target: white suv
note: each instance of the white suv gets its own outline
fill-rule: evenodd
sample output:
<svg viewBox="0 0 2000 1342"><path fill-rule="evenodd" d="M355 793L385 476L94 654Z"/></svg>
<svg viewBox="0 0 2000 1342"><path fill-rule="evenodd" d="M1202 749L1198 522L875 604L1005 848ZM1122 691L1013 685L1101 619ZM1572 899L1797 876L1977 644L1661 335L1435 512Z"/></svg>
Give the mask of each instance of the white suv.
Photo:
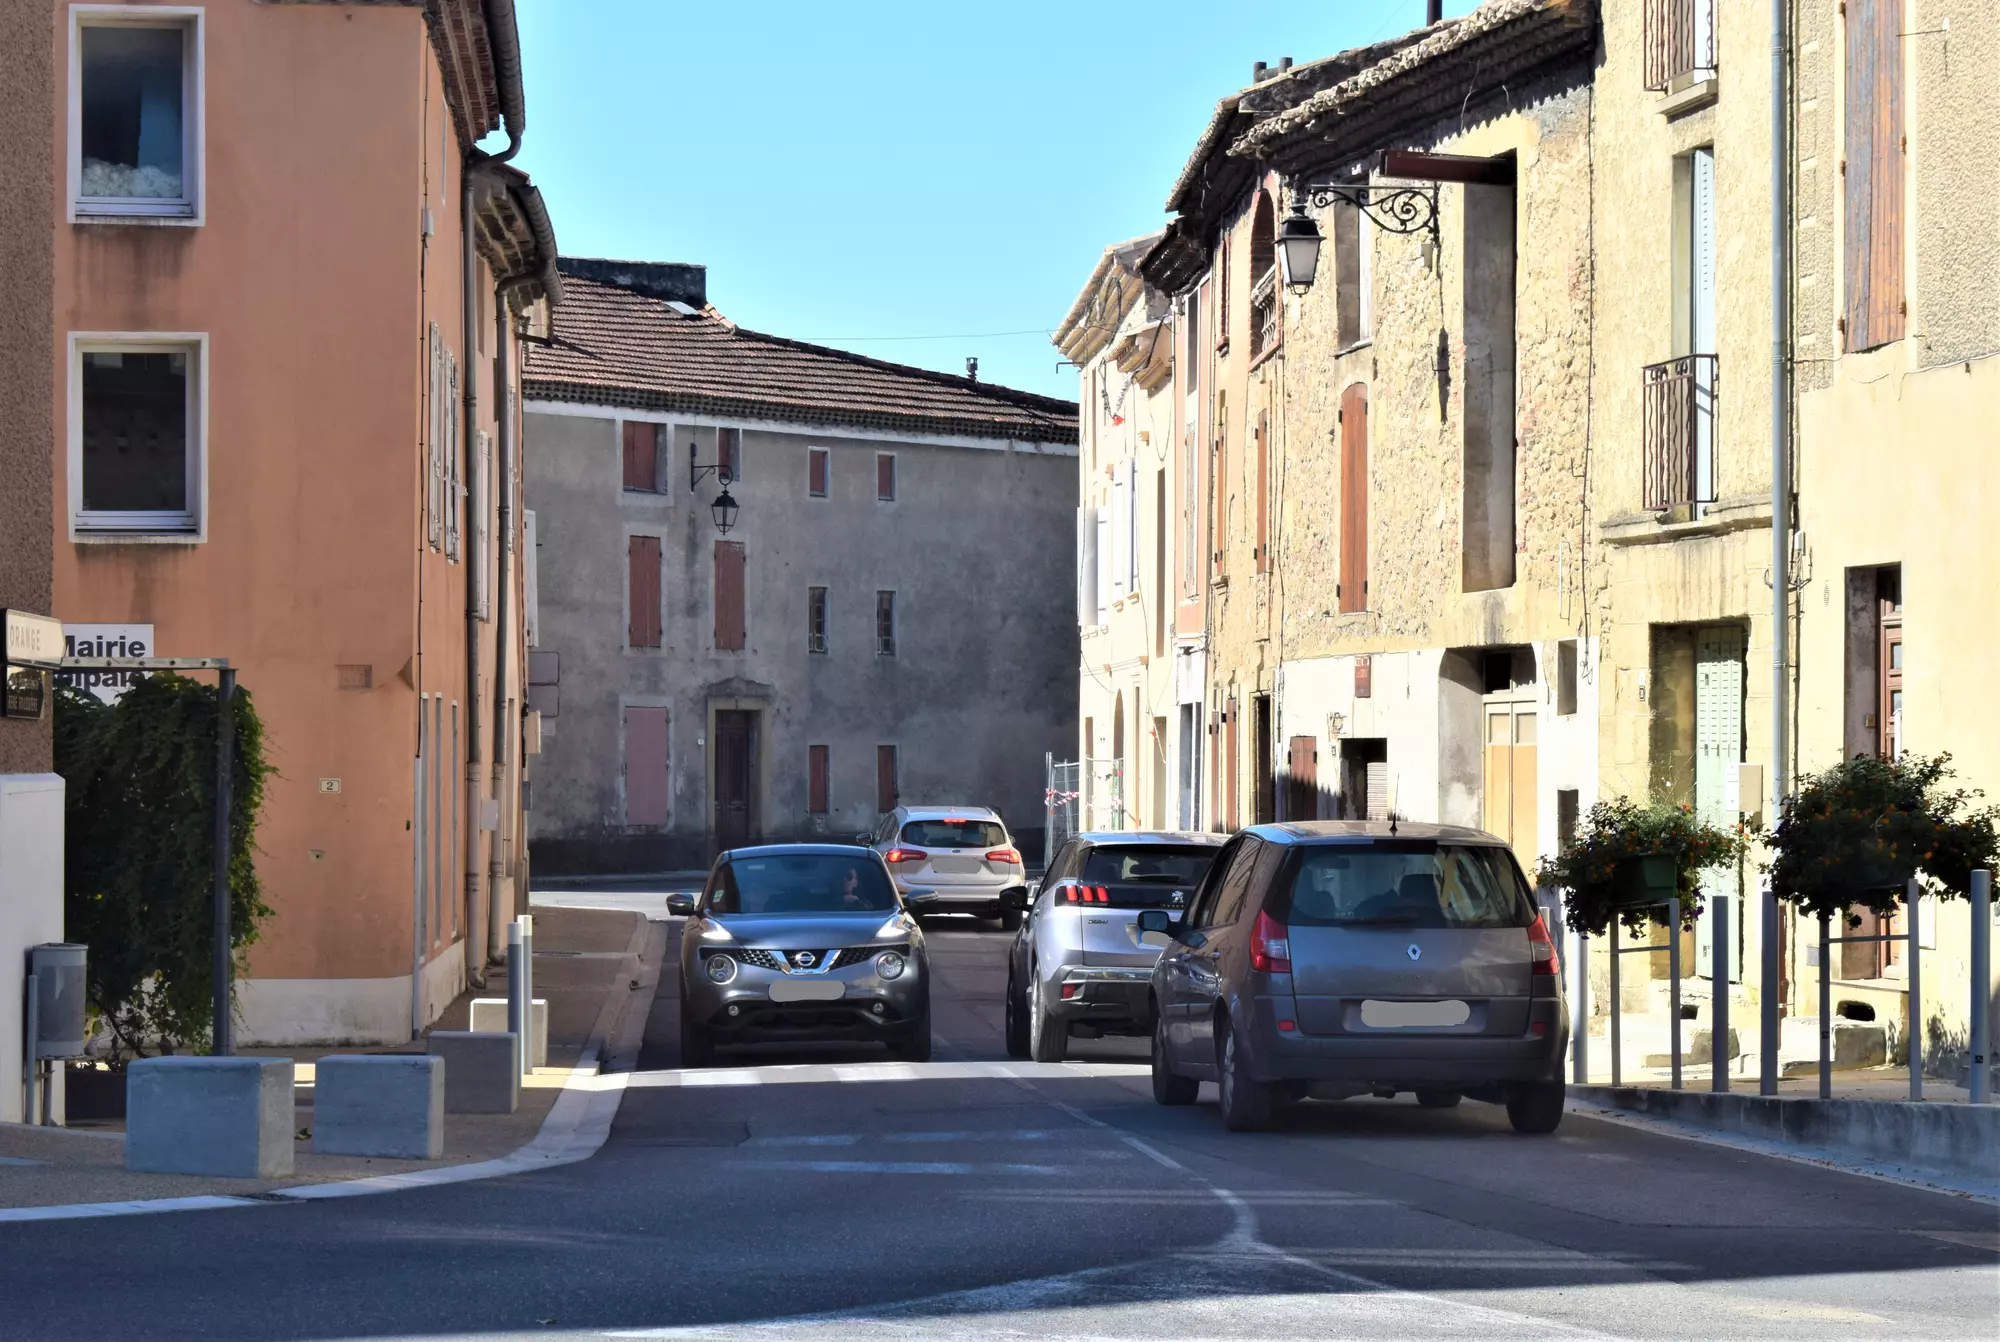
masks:
<svg viewBox="0 0 2000 1342"><path fill-rule="evenodd" d="M1023 860L996 811L983 807L905 807L886 814L866 841L882 854L900 892L929 891L936 896L925 912L960 913L997 920L1009 931L1018 927L1028 898Z"/></svg>

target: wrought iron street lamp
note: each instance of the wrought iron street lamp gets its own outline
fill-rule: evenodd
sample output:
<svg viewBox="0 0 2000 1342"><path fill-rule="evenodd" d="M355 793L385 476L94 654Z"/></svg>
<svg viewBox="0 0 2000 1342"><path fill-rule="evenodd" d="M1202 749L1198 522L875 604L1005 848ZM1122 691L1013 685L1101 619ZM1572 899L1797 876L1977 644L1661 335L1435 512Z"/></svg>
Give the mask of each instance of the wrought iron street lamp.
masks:
<svg viewBox="0 0 2000 1342"><path fill-rule="evenodd" d="M1306 183L1293 189L1292 211L1282 223L1276 242L1285 283L1297 294L1303 294L1313 285L1323 238L1306 208L1325 209L1338 202L1362 212L1382 231L1397 234L1430 233L1434 244L1439 234L1437 190L1435 186L1378 188L1365 184Z"/></svg>
<svg viewBox="0 0 2000 1342"><path fill-rule="evenodd" d="M1276 242L1283 281L1295 294L1303 295L1313 285L1323 239L1316 225L1306 212L1304 198L1294 195L1292 211L1281 224Z"/></svg>
<svg viewBox="0 0 2000 1342"><path fill-rule="evenodd" d="M726 534L734 527L740 506L727 489L733 478L731 467L720 459L715 464L703 465L699 463L697 445L689 442L690 471L690 492L704 475L715 474L721 486L721 492L710 506L712 518L719 533Z"/></svg>
<svg viewBox="0 0 2000 1342"><path fill-rule="evenodd" d="M721 492L711 505L711 514L718 533L726 535L732 529L740 507L729 492L726 483Z"/></svg>

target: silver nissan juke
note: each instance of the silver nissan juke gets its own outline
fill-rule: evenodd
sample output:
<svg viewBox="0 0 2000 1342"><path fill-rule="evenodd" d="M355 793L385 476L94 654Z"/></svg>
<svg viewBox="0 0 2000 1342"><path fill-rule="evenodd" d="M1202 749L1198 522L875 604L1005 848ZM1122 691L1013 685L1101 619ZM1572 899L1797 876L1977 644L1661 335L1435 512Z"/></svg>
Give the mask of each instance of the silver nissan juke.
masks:
<svg viewBox="0 0 2000 1342"><path fill-rule="evenodd" d="M866 847L788 843L724 851L717 859L702 893L669 895L668 912L687 917L680 948L682 1066L709 1066L719 1045L772 1041L883 1041L898 1058L923 1062L931 1053L929 975L922 932L913 914L934 898L929 891L898 891L879 855Z"/></svg>

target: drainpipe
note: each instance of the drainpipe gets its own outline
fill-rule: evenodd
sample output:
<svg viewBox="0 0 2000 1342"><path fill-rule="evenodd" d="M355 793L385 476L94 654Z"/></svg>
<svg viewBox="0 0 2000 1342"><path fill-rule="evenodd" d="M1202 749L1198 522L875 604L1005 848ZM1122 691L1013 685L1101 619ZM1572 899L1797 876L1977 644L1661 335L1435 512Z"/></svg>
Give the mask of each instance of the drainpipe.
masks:
<svg viewBox="0 0 2000 1342"><path fill-rule="evenodd" d="M1781 821L1788 788L1789 738L1790 569L1792 488L1789 455L1789 234L1787 0L1771 0L1771 309L1772 333L1770 449L1772 485L1772 645L1771 824ZM1780 1023L1779 1002L1782 967L1779 944L1781 915L1775 896L1767 892L1761 909L1760 1095L1777 1094Z"/></svg>
<svg viewBox="0 0 2000 1342"><path fill-rule="evenodd" d="M513 650L510 618L513 599L515 440L515 409L511 392L511 351L512 329L504 288L496 287L494 378L499 425L499 549L495 609L495 660L493 704L494 725L492 774L494 796L500 798L505 790L517 719L509 714L509 674ZM510 853L503 853L501 829L496 828L490 856L487 962L498 962L505 950L505 917L501 908L502 882ZM510 809L503 798L502 813Z"/></svg>

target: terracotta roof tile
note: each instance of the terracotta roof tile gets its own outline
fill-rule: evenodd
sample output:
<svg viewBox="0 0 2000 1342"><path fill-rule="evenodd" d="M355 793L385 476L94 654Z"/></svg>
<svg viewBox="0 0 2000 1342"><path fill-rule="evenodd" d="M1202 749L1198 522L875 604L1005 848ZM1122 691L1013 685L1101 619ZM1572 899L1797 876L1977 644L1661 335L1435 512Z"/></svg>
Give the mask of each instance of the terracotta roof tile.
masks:
<svg viewBox="0 0 2000 1342"><path fill-rule="evenodd" d="M523 371L527 395L539 399L686 411L710 415L1065 444L1078 442L1078 405L1067 401L746 330L724 319L711 306L688 316L662 300L566 271L552 343L527 345Z"/></svg>

